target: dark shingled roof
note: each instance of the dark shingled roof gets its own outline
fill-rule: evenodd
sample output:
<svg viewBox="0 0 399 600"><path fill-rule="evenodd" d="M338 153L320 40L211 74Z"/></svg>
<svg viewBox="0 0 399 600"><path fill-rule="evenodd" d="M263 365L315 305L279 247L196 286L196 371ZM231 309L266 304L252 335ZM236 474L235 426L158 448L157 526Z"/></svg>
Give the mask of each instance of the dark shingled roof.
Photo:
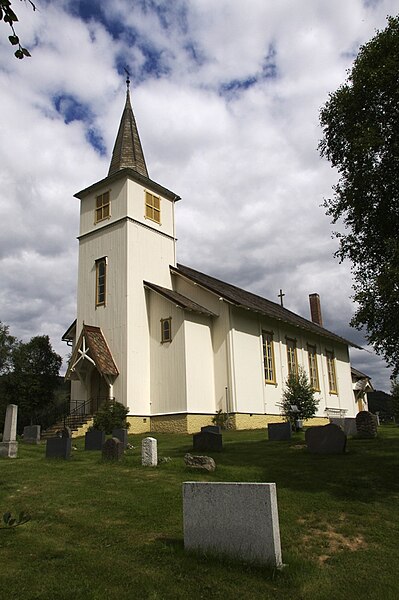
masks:
<svg viewBox="0 0 399 600"><path fill-rule="evenodd" d="M348 344L354 347L360 348L361 347L327 330L321 326L294 313L276 303L230 284L180 264L175 267L171 267L172 272L187 278L223 298L238 307L256 312L266 316L303 329L341 343Z"/></svg>
<svg viewBox="0 0 399 600"><path fill-rule="evenodd" d="M69 364L68 370L65 377L69 378L72 372L72 366L76 363L82 344L84 338L86 342L86 345L90 352L90 357L94 362L99 372L105 375L118 375L119 373L118 369L115 363L103 333L99 327L91 326L84 324L78 341L76 345Z"/></svg>
<svg viewBox="0 0 399 600"><path fill-rule="evenodd" d="M175 291L144 281L144 286L158 293L176 305L186 310L194 312L208 316L216 316L214 313L205 308L193 301Z"/></svg>

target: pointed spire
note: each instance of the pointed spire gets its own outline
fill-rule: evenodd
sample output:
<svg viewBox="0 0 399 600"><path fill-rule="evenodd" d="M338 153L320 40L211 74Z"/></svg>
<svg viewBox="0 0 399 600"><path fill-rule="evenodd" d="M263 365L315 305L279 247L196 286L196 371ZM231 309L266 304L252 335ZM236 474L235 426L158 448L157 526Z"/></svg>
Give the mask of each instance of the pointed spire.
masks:
<svg viewBox="0 0 399 600"><path fill-rule="evenodd" d="M148 173L135 119L130 101L130 93L129 88L130 84L129 73L127 76L126 85L127 83L126 101L114 147L111 161L108 176L112 175L124 168L130 168L142 175L148 178Z"/></svg>

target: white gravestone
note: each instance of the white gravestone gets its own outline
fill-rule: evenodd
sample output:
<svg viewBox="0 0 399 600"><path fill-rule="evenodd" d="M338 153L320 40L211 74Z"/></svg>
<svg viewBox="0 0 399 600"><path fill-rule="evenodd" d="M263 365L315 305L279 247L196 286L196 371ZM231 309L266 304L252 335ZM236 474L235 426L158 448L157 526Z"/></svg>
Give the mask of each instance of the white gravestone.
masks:
<svg viewBox="0 0 399 600"><path fill-rule="evenodd" d="M13 404L7 405L6 414L3 435L3 439L0 443L0 456L4 457L13 458L17 457L18 444L16 440L17 414L18 406Z"/></svg>
<svg viewBox="0 0 399 600"><path fill-rule="evenodd" d="M152 467L157 466L158 461L157 454L157 440L151 437L147 437L142 440L142 466L148 466Z"/></svg>
<svg viewBox="0 0 399 600"><path fill-rule="evenodd" d="M231 556L246 561L264 564L275 567L282 567L282 562L276 489L275 483L230 483L184 482L183 490L184 549Z"/></svg>

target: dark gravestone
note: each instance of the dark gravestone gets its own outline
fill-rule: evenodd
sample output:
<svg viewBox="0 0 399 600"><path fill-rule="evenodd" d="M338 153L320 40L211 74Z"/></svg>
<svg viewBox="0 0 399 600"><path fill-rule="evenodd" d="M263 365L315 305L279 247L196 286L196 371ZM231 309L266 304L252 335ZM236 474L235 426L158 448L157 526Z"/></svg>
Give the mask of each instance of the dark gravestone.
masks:
<svg viewBox="0 0 399 600"><path fill-rule="evenodd" d="M105 432L97 430L91 430L85 433L85 450L102 450L103 445L105 441Z"/></svg>
<svg viewBox="0 0 399 600"><path fill-rule="evenodd" d="M41 429L40 425L30 425L32 426L28 426L24 427L23 434L23 439L24 443L33 444L39 444L40 442L40 433Z"/></svg>
<svg viewBox="0 0 399 600"><path fill-rule="evenodd" d="M72 438L53 437L55 438L49 438L46 443L46 458L57 458L68 459L70 458L72 443Z"/></svg>
<svg viewBox="0 0 399 600"><path fill-rule="evenodd" d="M127 429L123 428L117 428L112 431L112 437L114 437L118 439L122 442L124 450L125 448L126 450L128 443L128 434Z"/></svg>
<svg viewBox="0 0 399 600"><path fill-rule="evenodd" d="M290 440L291 436L292 428L290 422L283 422L279 423L268 423L268 437L269 441L283 441Z"/></svg>
<svg viewBox="0 0 399 600"><path fill-rule="evenodd" d="M323 426L314 426L307 429L305 433L305 440L307 444L308 451L311 453L320 454L341 454L345 452L347 437L343 430L338 425L330 424Z"/></svg>
<svg viewBox="0 0 399 600"><path fill-rule="evenodd" d="M102 458L105 460L115 461L120 460L124 453L123 444L117 437L113 437L106 440L102 447Z"/></svg>
<svg viewBox="0 0 399 600"><path fill-rule="evenodd" d="M371 413L367 411L360 411L356 416L356 423L357 433L358 437L365 438L375 438L377 435L377 422L375 416Z"/></svg>
<svg viewBox="0 0 399 600"><path fill-rule="evenodd" d="M207 431L210 432L217 433L221 434L221 427L217 425L209 425L201 427L201 432Z"/></svg>
<svg viewBox="0 0 399 600"><path fill-rule="evenodd" d="M222 434L211 431L202 431L193 435L193 449L200 452L209 451L220 452L223 450L222 439Z"/></svg>

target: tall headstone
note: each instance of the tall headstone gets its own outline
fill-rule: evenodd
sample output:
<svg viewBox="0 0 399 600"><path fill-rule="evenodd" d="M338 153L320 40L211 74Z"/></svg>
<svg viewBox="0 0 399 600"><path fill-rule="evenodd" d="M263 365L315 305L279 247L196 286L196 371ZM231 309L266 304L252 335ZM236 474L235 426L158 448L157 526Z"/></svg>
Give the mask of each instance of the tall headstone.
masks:
<svg viewBox="0 0 399 600"><path fill-rule="evenodd" d="M23 434L23 439L24 443L33 444L39 444L40 442L41 425L32 425L24 427Z"/></svg>
<svg viewBox="0 0 399 600"><path fill-rule="evenodd" d="M152 467L157 466L158 462L157 453L157 440L151 437L147 437L142 440L142 466L148 466Z"/></svg>
<svg viewBox="0 0 399 600"><path fill-rule="evenodd" d="M281 568L282 564L276 488L276 483L184 482L183 490L184 549L229 556L250 562L255 562Z"/></svg>
<svg viewBox="0 0 399 600"><path fill-rule="evenodd" d="M13 404L7 405L6 414L4 427L3 434L3 439L0 443L0 456L4 457L13 458L17 458L18 444L16 438L17 418L18 406Z"/></svg>

